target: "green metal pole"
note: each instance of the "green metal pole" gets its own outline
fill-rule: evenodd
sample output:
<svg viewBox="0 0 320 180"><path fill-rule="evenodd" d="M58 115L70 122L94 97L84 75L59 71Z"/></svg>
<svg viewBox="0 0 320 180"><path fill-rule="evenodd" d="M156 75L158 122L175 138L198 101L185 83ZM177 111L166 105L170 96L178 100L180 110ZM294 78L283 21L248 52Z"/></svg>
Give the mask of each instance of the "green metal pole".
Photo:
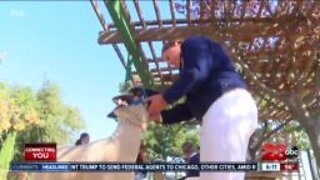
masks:
<svg viewBox="0 0 320 180"><path fill-rule="evenodd" d="M114 23L121 35L124 40L124 44L128 52L132 57L132 59L133 63L142 82L145 87L152 88L153 86L153 80L151 74L145 64L142 57L143 57L141 51L138 47L134 39L134 37L131 29L130 28L129 18L125 15L125 12L121 5L120 1L118 0L104 0L105 4Z"/></svg>
<svg viewBox="0 0 320 180"><path fill-rule="evenodd" d="M126 68L126 72L125 81L126 82L130 80L131 80L132 72L131 66L133 61L132 58L133 57L129 54L127 59L127 63L125 67Z"/></svg>

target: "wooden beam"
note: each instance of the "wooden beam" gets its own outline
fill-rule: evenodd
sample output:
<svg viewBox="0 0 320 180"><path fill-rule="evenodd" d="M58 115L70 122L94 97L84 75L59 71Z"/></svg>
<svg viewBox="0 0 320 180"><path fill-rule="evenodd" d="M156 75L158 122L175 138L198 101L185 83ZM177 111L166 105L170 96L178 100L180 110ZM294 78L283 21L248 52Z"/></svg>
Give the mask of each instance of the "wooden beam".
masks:
<svg viewBox="0 0 320 180"><path fill-rule="evenodd" d="M109 29L108 25L105 20L101 11L100 10L99 6L98 5L98 0L90 0L91 5L93 8L97 17L98 17L98 19L101 25L105 31Z"/></svg>
<svg viewBox="0 0 320 180"><path fill-rule="evenodd" d="M190 0L187 0L187 4L186 8L187 12L187 18L188 26L191 26L191 4Z"/></svg>
<svg viewBox="0 0 320 180"><path fill-rule="evenodd" d="M175 26L176 28L176 22L175 11L174 4L173 0L169 0L170 7L171 21L173 22L171 22L174 28Z"/></svg>
<svg viewBox="0 0 320 180"><path fill-rule="evenodd" d="M235 23L241 22L246 23L268 23L268 25L272 25L278 21L278 19L276 18L267 17L259 18L249 17L241 19L236 17L234 17L229 19L228 18L228 22ZM162 20L162 25L171 26L169 25L174 26L173 21L177 24L182 25L186 25L188 24L188 20L186 19L178 19L174 18L176 19L166 19ZM193 24L209 24L213 21L212 20L208 18L209 19L201 19L203 20L197 19L190 19L190 23ZM149 26L157 26L159 25L157 20L147 20L149 21L145 21L146 25ZM137 21L130 24L134 27L140 27L144 24L139 21ZM226 23L227 20L222 18L217 18L213 20L217 23ZM289 16L285 17L281 17L284 18L286 20L295 20L293 19L298 17ZM109 24L109 28L111 29L115 29L116 28L114 24Z"/></svg>
<svg viewBox="0 0 320 180"><path fill-rule="evenodd" d="M146 23L144 19L142 11L139 5L139 2L137 0L133 0L136 10L137 13L140 21L144 29L145 27L146 29Z"/></svg>
<svg viewBox="0 0 320 180"><path fill-rule="evenodd" d="M162 21L159 7L158 0L153 0L153 3L156 16L157 22L157 23L161 29L162 25Z"/></svg>
<svg viewBox="0 0 320 180"><path fill-rule="evenodd" d="M211 37L216 40L221 41L225 40L220 34L219 30L211 26L204 26L198 27L200 26L178 27L174 28L170 27L164 28L150 28L145 30L143 29L138 29L134 30L133 35L134 33L134 39L139 42L148 41L154 41L171 40L175 38L184 38L189 36L198 35L203 35ZM248 23L245 25L238 25L238 27L235 26L232 28L225 29L227 33L231 34L233 40L238 41L252 41L254 37L264 36L268 36L275 35L279 31L279 27L266 26L265 24L260 24ZM99 44L123 43L124 41L119 32L114 30L112 31L105 31L100 33L98 40Z"/></svg>

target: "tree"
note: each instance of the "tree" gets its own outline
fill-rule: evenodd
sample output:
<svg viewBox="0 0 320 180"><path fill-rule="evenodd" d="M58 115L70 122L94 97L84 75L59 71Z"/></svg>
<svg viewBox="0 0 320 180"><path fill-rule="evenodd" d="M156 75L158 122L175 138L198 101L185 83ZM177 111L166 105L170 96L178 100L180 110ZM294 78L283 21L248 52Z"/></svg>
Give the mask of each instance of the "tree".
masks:
<svg viewBox="0 0 320 180"><path fill-rule="evenodd" d="M183 154L181 148L184 142L189 141L193 142L195 145L199 146L199 128L197 128L195 124L179 123L181 124L169 125L166 126L161 124L151 124L148 129L144 136L145 143L148 148L151 159L155 159L158 158L166 160L170 156L182 156Z"/></svg>
<svg viewBox="0 0 320 180"><path fill-rule="evenodd" d="M58 144L70 143L72 139L74 139L76 133L80 130L84 128L84 122L80 115L80 113L78 109L69 106L63 103L60 96L60 91L58 86L50 83L51 82L46 82L43 86L37 93L35 97L37 102L36 111L39 116L39 123L28 127L18 132L16 145L16 154L14 160L21 161L23 157L21 153L24 147L24 143L55 142Z"/></svg>
<svg viewBox="0 0 320 180"><path fill-rule="evenodd" d="M12 87L8 86L3 83L0 83L0 154L0 169L7 169L11 160L18 161L23 161L23 152L25 143L50 142L54 142L61 144L68 142L73 139L73 135L85 126L78 110L63 103L60 96L59 86L46 82L40 90L35 94L30 87ZM8 179L14 179L19 174L9 174ZM6 177L6 173L2 173L0 177Z"/></svg>
<svg viewBox="0 0 320 180"><path fill-rule="evenodd" d="M0 82L0 121L1 119L0 128L0 169L5 170L9 168L9 165L14 156L17 151L16 149L15 143L17 139L17 132L21 131L27 127L35 124L39 122L38 115L36 111L36 100L33 94L31 89L27 87L22 88L20 87L15 87L11 88ZM0 179L5 179L7 176L7 171L0 171Z"/></svg>
<svg viewBox="0 0 320 180"><path fill-rule="evenodd" d="M37 110L37 104L36 99L33 94L31 89L27 87L15 87L11 88L0 82L0 117L1 121L0 128L0 148L6 136L12 132L20 131L31 125L37 124L39 122L39 118Z"/></svg>
<svg viewBox="0 0 320 180"><path fill-rule="evenodd" d="M261 148L264 143L278 143L282 144L284 143L290 146L297 146L301 150L306 150L311 148L311 145L308 136L301 126L297 121L285 121L285 122L274 120L267 120L269 121L259 122L260 127L254 134L251 138L249 148L249 152L252 160L260 160L261 151L260 153Z"/></svg>

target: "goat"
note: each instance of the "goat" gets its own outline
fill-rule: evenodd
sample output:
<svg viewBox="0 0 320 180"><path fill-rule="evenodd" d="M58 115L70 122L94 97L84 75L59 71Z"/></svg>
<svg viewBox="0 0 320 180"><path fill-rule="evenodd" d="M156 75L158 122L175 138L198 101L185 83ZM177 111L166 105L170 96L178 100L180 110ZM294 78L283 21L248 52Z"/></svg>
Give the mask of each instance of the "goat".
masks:
<svg viewBox="0 0 320 180"><path fill-rule="evenodd" d="M58 148L57 161L62 162L135 162L137 157L142 138L143 132L146 130L148 122L148 113L144 104L145 97L156 93L150 90L146 94L143 88L135 88L130 90L131 94L123 95L113 98L113 100L119 106L107 116L109 117L116 117L118 121L118 125L112 136L108 138L96 141L92 143L73 147ZM132 180L134 177L134 172L64 172L58 173L33 173L33 180L85 180L89 179L98 180ZM117 102L120 100L126 103L126 105L120 104Z"/></svg>

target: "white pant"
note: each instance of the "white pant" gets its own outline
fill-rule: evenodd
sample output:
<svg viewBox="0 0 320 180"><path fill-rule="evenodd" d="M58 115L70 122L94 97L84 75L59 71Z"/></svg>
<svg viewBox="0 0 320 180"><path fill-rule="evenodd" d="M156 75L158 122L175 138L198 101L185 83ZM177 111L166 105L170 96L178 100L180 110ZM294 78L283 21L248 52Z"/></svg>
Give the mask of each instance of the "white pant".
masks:
<svg viewBox="0 0 320 180"><path fill-rule="evenodd" d="M200 162L213 162L245 161L249 139L257 127L258 116L256 104L249 92L243 89L235 89L224 94L212 104L203 117L202 121L200 149ZM244 173L229 172L225 171L226 172L200 172L200 180L244 180Z"/></svg>

